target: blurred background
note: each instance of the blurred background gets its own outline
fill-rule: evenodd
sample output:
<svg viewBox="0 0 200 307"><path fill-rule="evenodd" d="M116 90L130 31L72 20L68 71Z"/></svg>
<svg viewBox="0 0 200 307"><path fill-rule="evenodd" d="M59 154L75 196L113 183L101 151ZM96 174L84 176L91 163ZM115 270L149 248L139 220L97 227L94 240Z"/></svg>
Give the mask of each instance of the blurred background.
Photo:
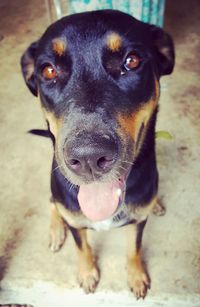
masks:
<svg viewBox="0 0 200 307"><path fill-rule="evenodd" d="M67 14L71 14L86 11L105 9L114 9L119 10L134 16L136 18L143 21L158 25L159 26L163 26L165 6L165 0L72 0L68 1L64 0L46 0L47 5L50 15L51 20L55 20Z"/></svg>

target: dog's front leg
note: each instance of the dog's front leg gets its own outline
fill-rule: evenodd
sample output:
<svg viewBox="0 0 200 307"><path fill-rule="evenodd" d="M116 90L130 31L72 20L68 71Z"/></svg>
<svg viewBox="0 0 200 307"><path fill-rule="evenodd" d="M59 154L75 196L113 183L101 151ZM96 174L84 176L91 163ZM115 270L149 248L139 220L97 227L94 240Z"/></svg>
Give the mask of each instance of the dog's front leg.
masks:
<svg viewBox="0 0 200 307"><path fill-rule="evenodd" d="M63 219L58 211L55 203L51 203L51 210L50 215L51 213L50 228L50 234L49 249L50 247L51 251L56 252L60 250L65 241L67 229L67 225L65 221Z"/></svg>
<svg viewBox="0 0 200 307"><path fill-rule="evenodd" d="M148 275L145 269L145 267L142 261L141 252L142 234L146 223L146 219L145 221L143 221L138 224L131 224L127 226L128 236L128 257L127 261L128 275L128 282L131 289L134 293L137 299L145 297L149 288L150 288L150 280Z"/></svg>
<svg viewBox="0 0 200 307"><path fill-rule="evenodd" d="M87 293L94 292L99 281L99 272L97 267L95 261L91 248L88 243L87 240L87 236L86 229L76 229L70 226L69 226L75 241L77 247L79 259L79 269L78 280L80 284L80 285L84 290Z"/></svg>

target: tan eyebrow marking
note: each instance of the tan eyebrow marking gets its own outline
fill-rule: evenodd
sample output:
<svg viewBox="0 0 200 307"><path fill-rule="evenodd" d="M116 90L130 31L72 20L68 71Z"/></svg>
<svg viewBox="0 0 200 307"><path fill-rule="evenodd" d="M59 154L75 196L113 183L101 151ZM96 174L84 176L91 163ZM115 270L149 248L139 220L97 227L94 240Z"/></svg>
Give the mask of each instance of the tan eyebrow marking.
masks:
<svg viewBox="0 0 200 307"><path fill-rule="evenodd" d="M55 38L54 40L53 38L52 45L52 46L54 53L60 56L64 55L64 54L66 50L67 45L66 41L62 38Z"/></svg>
<svg viewBox="0 0 200 307"><path fill-rule="evenodd" d="M118 33L114 32L113 32L109 34L108 33L107 40L107 46L112 52L116 52L119 51L122 46L122 38Z"/></svg>

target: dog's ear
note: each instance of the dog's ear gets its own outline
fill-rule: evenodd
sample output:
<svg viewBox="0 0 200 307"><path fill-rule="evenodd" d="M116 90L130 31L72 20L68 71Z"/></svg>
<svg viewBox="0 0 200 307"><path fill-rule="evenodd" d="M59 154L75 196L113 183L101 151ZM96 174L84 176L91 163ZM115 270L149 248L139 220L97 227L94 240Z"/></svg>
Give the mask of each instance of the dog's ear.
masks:
<svg viewBox="0 0 200 307"><path fill-rule="evenodd" d="M152 25L151 28L151 32L153 44L154 49L157 63L160 76L164 75L171 74L173 70L175 62L175 54L173 41L170 35L160 28Z"/></svg>
<svg viewBox="0 0 200 307"><path fill-rule="evenodd" d="M38 44L38 42L33 42L24 53L21 58L21 65L22 73L24 77L25 82L28 87L32 93L32 94L36 96L38 95L38 91L37 84L35 76L35 60Z"/></svg>

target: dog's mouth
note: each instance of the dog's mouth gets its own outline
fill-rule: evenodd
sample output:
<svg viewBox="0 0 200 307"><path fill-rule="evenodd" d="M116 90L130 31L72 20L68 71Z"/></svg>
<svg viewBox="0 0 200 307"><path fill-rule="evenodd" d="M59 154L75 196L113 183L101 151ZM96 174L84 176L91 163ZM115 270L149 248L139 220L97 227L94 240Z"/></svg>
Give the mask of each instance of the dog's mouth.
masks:
<svg viewBox="0 0 200 307"><path fill-rule="evenodd" d="M78 195L78 199L80 207L83 213L86 217L92 221L100 221L105 220L112 216L117 210L119 206L123 203L125 195L126 185L126 180L128 176L129 172L126 173L126 174L111 182L95 182L88 184L80 185Z"/></svg>
<svg viewBox="0 0 200 307"><path fill-rule="evenodd" d="M78 186L77 197L80 208L85 217L92 221L102 221L107 219L112 216L123 202L126 188L126 180L128 176L134 160L134 143L127 137L126 141L123 140L121 135L119 135L111 131L107 132L107 128L105 133L99 132L93 132L89 131L84 127L83 131L75 133L74 130L70 137L63 137L63 139L58 145L58 149L56 152L57 163L62 165L61 169L65 177L74 185Z"/></svg>

